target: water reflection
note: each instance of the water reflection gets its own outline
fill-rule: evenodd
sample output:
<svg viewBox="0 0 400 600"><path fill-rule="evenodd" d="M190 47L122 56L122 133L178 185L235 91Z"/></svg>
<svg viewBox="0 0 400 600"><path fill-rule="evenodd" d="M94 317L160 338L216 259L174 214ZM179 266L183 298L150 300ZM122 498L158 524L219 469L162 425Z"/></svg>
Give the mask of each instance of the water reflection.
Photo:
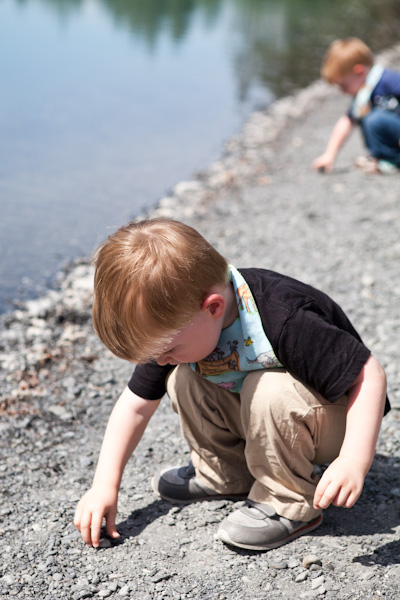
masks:
<svg viewBox="0 0 400 600"><path fill-rule="evenodd" d="M0 142L0 236L3 257L0 266L0 313L7 307L6 297L15 298L20 281L25 278L25 293L33 294L38 283L53 275L61 261L91 252L95 244L114 228L156 201L170 186L218 158L223 140L234 133L248 112L318 78L321 57L332 38L355 34L365 39L375 51L398 40L400 5L398 0L102 0L0 0Z"/></svg>
<svg viewBox="0 0 400 600"><path fill-rule="evenodd" d="M145 2L132 0L41 0L15 0L21 7L38 2L52 10L62 23L67 23L70 17L77 14L92 4L102 6L116 28L127 30L135 37L135 43L143 42L149 52L156 53L161 38L167 34L175 45L183 44L190 33L190 29L201 21L208 30L219 26L223 9L229 6L232 10L231 35L227 42L231 48L237 81L238 98L242 100L246 99L247 92L255 82L268 87L275 96L280 96L307 84L318 76L322 53L333 38L354 35L365 39L373 50L377 51L397 41L400 24L400 3L396 0L290 0L149 0Z"/></svg>

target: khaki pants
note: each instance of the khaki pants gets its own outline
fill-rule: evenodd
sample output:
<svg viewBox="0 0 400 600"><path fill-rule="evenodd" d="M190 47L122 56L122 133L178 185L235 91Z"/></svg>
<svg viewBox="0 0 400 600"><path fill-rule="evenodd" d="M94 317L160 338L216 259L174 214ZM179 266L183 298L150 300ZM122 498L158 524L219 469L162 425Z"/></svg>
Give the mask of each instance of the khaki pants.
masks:
<svg viewBox="0 0 400 600"><path fill-rule="evenodd" d="M270 504L279 515L295 520L309 521L320 513L313 508L313 498L318 479L312 465L330 462L337 457L343 440L345 429L347 397L343 396L334 404L328 402L314 390L302 383L283 369L259 370L252 372L246 377L240 394L230 392L200 377L187 365L177 366L168 378L167 389L173 408L179 415L183 434L190 447L192 461L200 481L220 493L248 493L249 498L257 502Z"/></svg>

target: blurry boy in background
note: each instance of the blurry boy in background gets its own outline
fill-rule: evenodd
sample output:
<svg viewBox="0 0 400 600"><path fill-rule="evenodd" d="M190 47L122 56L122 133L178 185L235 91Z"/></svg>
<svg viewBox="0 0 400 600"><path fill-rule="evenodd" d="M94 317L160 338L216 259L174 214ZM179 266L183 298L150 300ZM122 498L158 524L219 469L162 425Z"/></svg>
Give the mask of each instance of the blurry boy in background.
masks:
<svg viewBox="0 0 400 600"><path fill-rule="evenodd" d="M360 125L370 156L358 158L354 163L368 173L396 173L400 166L400 72L384 69L380 64L375 64L373 54L367 45L359 39L355 37L334 41L330 46L324 59L321 72L322 77L330 84L338 85L343 92L353 97L348 113L341 116L334 127L325 151L313 163L313 167L321 171L332 171L339 150L355 126Z"/></svg>

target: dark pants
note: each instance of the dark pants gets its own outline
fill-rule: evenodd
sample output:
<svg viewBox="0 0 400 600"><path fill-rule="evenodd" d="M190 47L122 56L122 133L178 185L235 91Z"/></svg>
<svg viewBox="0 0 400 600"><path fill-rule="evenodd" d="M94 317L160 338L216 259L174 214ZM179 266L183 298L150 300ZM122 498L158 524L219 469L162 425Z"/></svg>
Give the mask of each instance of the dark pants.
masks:
<svg viewBox="0 0 400 600"><path fill-rule="evenodd" d="M375 108L361 120L361 126L363 131L365 142L371 154L374 158L386 160L400 167L400 115L392 111Z"/></svg>

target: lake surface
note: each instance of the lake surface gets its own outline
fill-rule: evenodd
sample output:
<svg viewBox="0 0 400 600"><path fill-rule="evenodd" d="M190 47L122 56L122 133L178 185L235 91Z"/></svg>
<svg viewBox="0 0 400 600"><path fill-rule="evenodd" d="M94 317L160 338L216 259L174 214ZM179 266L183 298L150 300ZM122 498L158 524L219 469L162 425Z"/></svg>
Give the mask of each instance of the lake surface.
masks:
<svg viewBox="0 0 400 600"><path fill-rule="evenodd" d="M0 0L0 313L12 309L13 301L41 294L63 263L87 254L115 228L157 203L177 182L188 178L220 157L225 139L236 133L251 110L266 107L274 100L318 78L321 57L332 38L354 35L364 38L375 52L397 41L400 28L400 2L396 0L251 0L139 0Z"/></svg>

